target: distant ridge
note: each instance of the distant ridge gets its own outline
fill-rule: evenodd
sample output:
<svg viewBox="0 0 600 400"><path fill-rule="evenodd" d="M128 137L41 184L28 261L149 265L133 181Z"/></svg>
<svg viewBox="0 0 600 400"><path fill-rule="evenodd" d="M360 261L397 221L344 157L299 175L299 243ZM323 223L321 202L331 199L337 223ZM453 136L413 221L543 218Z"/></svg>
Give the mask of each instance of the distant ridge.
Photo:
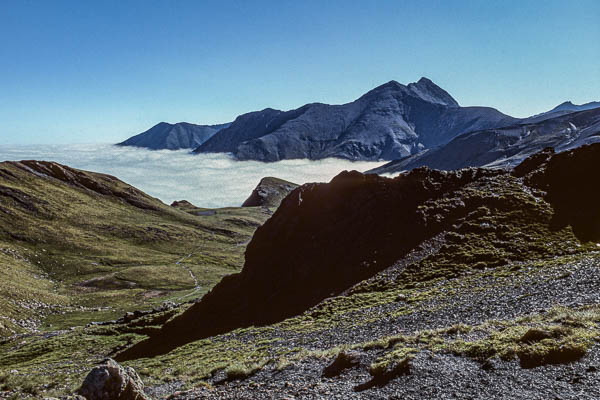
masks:
<svg viewBox="0 0 600 400"><path fill-rule="evenodd" d="M469 132L458 136L445 145L426 150L418 154L396 160L369 171L367 173L386 174L392 174L424 166L437 169L451 170L469 167L510 167L514 166L533 154L549 147L554 148L557 152L572 149L588 144L600 142L600 108L568 113L560 113L556 116L547 118L535 123L523 122L507 127Z"/></svg>
<svg viewBox="0 0 600 400"><path fill-rule="evenodd" d="M589 102L584 104L578 105L574 104L570 101L565 101L567 102L562 103L549 112L563 111L567 111L571 112L582 111L600 107L600 102Z"/></svg>
<svg viewBox="0 0 600 400"><path fill-rule="evenodd" d="M173 124L161 122L148 130L132 137L118 144L122 146L131 146L147 148L152 150L167 149L172 150L196 148L207 140L220 130L229 126L230 123L215 125L199 125L183 122Z"/></svg>
<svg viewBox="0 0 600 400"><path fill-rule="evenodd" d="M574 104L570 101L565 101L549 111L537 114L524 120L524 122L531 123L540 122L544 120L549 118L553 118L558 116L576 112L589 110L600 107L600 102L590 102L579 105Z"/></svg>

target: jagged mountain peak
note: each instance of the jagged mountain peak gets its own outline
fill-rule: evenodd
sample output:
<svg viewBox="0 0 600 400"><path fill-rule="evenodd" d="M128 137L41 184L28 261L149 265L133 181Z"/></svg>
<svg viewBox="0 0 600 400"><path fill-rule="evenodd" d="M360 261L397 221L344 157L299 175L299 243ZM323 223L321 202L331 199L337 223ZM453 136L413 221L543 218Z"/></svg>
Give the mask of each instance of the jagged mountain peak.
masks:
<svg viewBox="0 0 600 400"><path fill-rule="evenodd" d="M430 102L444 105L450 107L459 107L458 102L448 93L429 79L425 77L421 77L416 83L412 83L407 86L409 90L423 100Z"/></svg>
<svg viewBox="0 0 600 400"><path fill-rule="evenodd" d="M421 77L417 82L410 83L407 85L402 84L394 80L392 80L377 87L368 92L364 97L389 93L389 91L399 92L405 95L416 97L422 100L430 103L439 104L448 107L459 107L458 102L447 92L436 84L431 80L425 77Z"/></svg>
<svg viewBox="0 0 600 400"><path fill-rule="evenodd" d="M406 88L406 86L402 84L395 80L391 80L373 89L373 91L377 91L378 89L387 88Z"/></svg>
<svg viewBox="0 0 600 400"><path fill-rule="evenodd" d="M571 105L573 105L575 104L571 101L566 101L564 102L559 106Z"/></svg>
<svg viewBox="0 0 600 400"><path fill-rule="evenodd" d="M395 80L391 80L374 88L370 90L360 97L360 99L370 98L374 97L378 97L386 94L392 92L396 92L407 93L407 86L404 85Z"/></svg>

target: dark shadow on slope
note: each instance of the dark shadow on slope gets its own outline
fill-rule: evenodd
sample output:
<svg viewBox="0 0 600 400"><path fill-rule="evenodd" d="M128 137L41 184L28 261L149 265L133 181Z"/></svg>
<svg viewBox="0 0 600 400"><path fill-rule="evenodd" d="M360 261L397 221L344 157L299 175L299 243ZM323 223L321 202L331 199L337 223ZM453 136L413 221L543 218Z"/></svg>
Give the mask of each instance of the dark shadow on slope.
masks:
<svg viewBox="0 0 600 400"><path fill-rule="evenodd" d="M356 386L352 389L356 392L360 392L374 387L382 387L388 384L392 380L401 376L410 374L410 358L407 358L387 369L384 369L380 371L371 371L372 379Z"/></svg>
<svg viewBox="0 0 600 400"><path fill-rule="evenodd" d="M239 327L270 324L301 313L327 297L337 294L389 266L424 241L449 228L454 221L464 216L467 211L463 204L446 209L444 217L425 215L419 206L428 200L437 199L481 177L499 175L505 172L469 169L453 173L438 172L424 168L393 179L353 172L343 172L327 184L307 184L293 191L283 202L272 218L257 230L246 251L246 262L242 273L227 276L200 301L182 315L164 326L160 335L151 338L119 355L120 360L158 355L188 342L226 332Z"/></svg>
<svg viewBox="0 0 600 400"><path fill-rule="evenodd" d="M572 226L574 232L578 239L585 242L600 239L600 186L597 172L600 166L600 144L594 144L554 155L550 148L527 159L514 170L517 175L526 176L526 180L530 185L541 189L547 192L546 200L551 203L555 211L552 224L555 229L560 229L568 225Z"/></svg>

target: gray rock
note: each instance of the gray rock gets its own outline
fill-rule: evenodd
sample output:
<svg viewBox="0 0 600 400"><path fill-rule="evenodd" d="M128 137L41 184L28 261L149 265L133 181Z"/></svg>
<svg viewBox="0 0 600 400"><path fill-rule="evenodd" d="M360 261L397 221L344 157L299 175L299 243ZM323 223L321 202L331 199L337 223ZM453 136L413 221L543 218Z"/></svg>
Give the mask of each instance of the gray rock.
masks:
<svg viewBox="0 0 600 400"><path fill-rule="evenodd" d="M323 371L321 376L329 378L335 377L341 374L344 370L355 367L360 365L360 353L351 351L349 352L345 352L341 351L336 357L331 364L329 364Z"/></svg>
<svg viewBox="0 0 600 400"><path fill-rule="evenodd" d="M151 400L143 391L144 385L141 379L132 367L123 367L112 359L108 359L104 364L93 368L87 376L78 392L82 396L89 400Z"/></svg>

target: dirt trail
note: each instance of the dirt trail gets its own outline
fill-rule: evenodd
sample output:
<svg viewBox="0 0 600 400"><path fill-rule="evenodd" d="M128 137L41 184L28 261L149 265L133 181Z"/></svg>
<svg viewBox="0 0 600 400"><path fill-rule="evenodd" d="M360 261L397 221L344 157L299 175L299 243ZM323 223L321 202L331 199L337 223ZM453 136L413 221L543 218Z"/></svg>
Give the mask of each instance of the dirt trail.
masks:
<svg viewBox="0 0 600 400"><path fill-rule="evenodd" d="M176 299L179 301L186 298L191 296L199 292L203 288L199 284L198 279L194 273L191 268L182 263L186 260L190 258L199 251L202 247L199 247L187 255L179 259L175 264L181 267L187 271L194 282L194 286L193 291L189 293Z"/></svg>

